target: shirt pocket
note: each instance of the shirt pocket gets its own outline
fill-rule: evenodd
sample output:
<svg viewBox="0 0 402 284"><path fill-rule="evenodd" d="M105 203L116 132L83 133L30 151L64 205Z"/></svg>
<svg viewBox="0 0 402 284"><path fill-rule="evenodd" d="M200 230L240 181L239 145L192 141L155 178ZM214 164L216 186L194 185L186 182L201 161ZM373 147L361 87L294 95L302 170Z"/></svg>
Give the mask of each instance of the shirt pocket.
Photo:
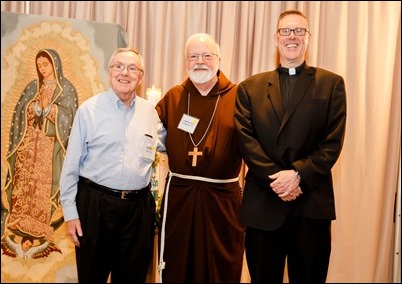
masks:
<svg viewBox="0 0 402 284"><path fill-rule="evenodd" d="M142 136L140 144L140 157L144 160L152 161L155 159L156 147L156 138L149 134L144 134L144 136Z"/></svg>

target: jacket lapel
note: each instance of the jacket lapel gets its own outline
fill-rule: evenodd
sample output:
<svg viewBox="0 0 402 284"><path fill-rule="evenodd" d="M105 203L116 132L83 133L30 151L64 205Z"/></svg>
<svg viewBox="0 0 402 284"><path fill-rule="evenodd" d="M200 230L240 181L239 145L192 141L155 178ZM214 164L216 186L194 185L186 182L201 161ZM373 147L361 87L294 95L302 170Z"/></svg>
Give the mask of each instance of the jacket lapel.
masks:
<svg viewBox="0 0 402 284"><path fill-rule="evenodd" d="M284 116L284 109L280 92L279 76L277 72L274 71L270 73L270 75L268 79L268 92L267 99L271 102L273 111L274 111L276 118L277 116L277 118L280 125L283 120Z"/></svg>

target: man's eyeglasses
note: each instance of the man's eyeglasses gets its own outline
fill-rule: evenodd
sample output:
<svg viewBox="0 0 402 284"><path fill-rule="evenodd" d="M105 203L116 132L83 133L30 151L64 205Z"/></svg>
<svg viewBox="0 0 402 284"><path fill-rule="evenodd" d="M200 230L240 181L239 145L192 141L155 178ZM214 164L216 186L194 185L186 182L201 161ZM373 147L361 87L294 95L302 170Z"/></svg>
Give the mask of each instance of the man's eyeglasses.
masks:
<svg viewBox="0 0 402 284"><path fill-rule="evenodd" d="M293 30L294 35L297 36L303 36L307 33L305 32L309 32L309 30L305 28L297 28L293 29L287 28L281 28L276 31L282 36L289 36Z"/></svg>
<svg viewBox="0 0 402 284"><path fill-rule="evenodd" d="M131 74L138 74L138 73L143 71L143 70L134 65L125 66L124 64L118 64L120 63L110 66L110 67L113 71L121 73L122 72L127 68L127 72Z"/></svg>
<svg viewBox="0 0 402 284"><path fill-rule="evenodd" d="M208 52L209 53L197 54L191 54L187 55L187 60L190 61L198 61L199 57L201 56L204 62L205 61L209 61L213 59L213 56L218 56L218 55L214 53Z"/></svg>

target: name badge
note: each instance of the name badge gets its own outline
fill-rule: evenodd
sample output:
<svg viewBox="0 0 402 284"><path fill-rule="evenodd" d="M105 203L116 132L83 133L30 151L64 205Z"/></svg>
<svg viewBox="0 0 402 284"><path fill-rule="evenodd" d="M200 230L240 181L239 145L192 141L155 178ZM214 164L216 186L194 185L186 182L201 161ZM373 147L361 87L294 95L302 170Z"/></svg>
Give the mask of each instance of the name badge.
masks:
<svg viewBox="0 0 402 284"><path fill-rule="evenodd" d="M178 128L182 130L191 134L193 134L196 128L199 121L199 119L186 114L183 114L183 115L179 123Z"/></svg>

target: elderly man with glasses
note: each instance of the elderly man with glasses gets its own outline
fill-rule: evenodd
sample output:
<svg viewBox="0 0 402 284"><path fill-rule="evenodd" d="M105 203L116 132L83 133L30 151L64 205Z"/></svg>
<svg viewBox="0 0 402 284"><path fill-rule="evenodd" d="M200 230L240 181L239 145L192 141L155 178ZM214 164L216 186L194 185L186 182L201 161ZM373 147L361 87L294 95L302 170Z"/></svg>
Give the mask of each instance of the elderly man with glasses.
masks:
<svg viewBox="0 0 402 284"><path fill-rule="evenodd" d="M238 219L241 202L241 190L238 180L242 160L239 152L233 117L236 92L236 87L219 69L221 55L219 46L210 35L201 33L192 35L187 41L185 50L188 78L182 83L171 88L156 106L159 115L167 130L166 146L170 171L162 202L162 221L160 231L160 281L170 283L240 283L244 250L244 229Z"/></svg>
<svg viewBox="0 0 402 284"><path fill-rule="evenodd" d="M75 117L63 166L60 181L61 202L69 236L75 247L79 283L106 283L110 273L112 283L144 283L153 252L155 229L155 201L150 190L150 181L152 173L152 164L155 158L155 150L164 151L165 131L153 104L137 95L136 90L142 81L144 73L143 58L134 48L119 48L112 55L109 65L109 73L110 89L92 97L80 105Z"/></svg>

